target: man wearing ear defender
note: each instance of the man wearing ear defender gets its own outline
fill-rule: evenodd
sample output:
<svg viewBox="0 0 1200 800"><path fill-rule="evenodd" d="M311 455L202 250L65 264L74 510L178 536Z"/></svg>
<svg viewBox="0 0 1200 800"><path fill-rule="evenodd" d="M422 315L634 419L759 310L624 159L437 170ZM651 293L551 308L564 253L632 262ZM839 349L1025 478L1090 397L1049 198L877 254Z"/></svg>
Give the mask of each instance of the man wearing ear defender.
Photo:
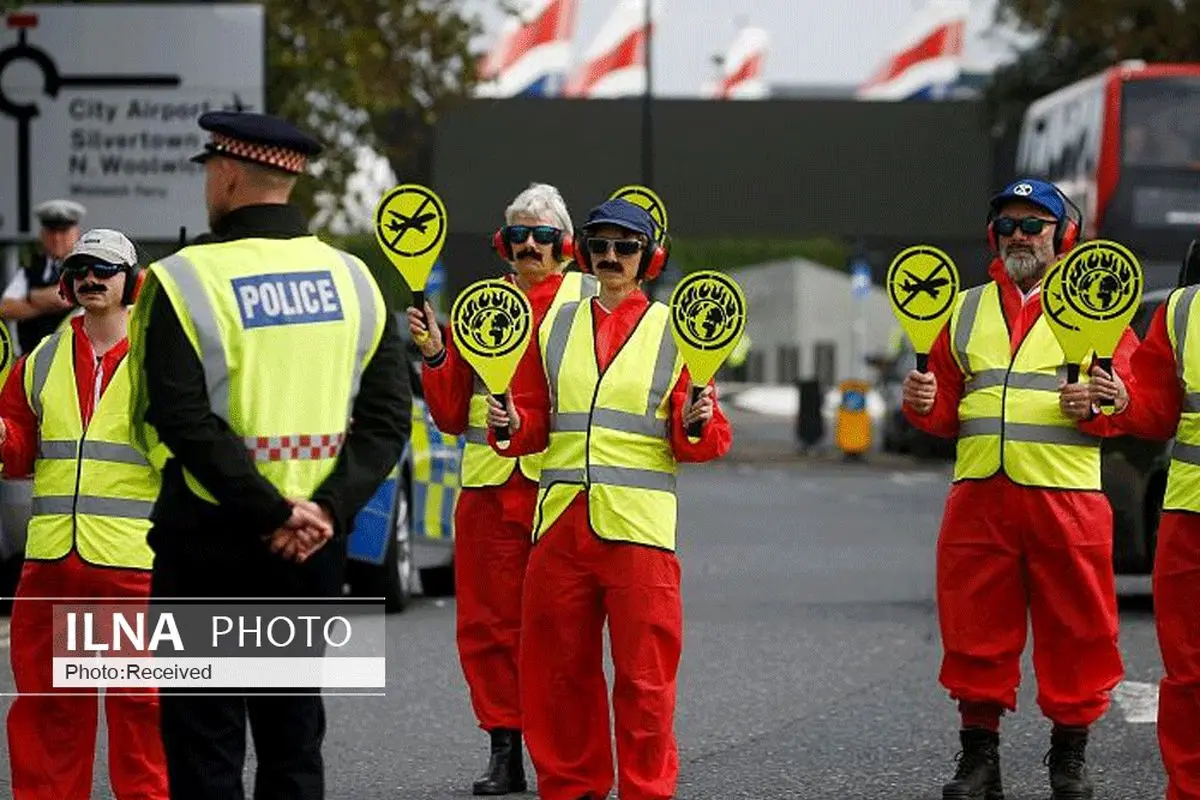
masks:
<svg viewBox="0 0 1200 800"><path fill-rule="evenodd" d="M935 435L958 438L953 484L947 500L937 547L937 602L944 652L940 680L960 707L962 749L956 774L943 790L945 800L995 800L1002 792L998 749L1000 716L1015 707L1029 614L1032 618L1039 707L1054 724L1046 762L1054 800L1079 800L1093 797L1084 759L1089 726L1107 712L1111 690L1123 677L1112 556L1112 511L1101 489L1100 438L1117 433L1109 417L1099 414L1097 388L1087 381L1089 364L1081 364L1082 383L1066 384L1066 358L1043 314L1043 302L1053 313L1063 299L1041 296L1041 282L1046 270L1075 245L1080 223L1068 215L1067 198L1055 185L1038 180L1021 178L992 198L988 218L988 241L996 256L990 267L991 282L960 293L950 321L930 352L928 373L910 372L904 383L904 411L914 426ZM1128 328L1113 357L1117 370L1124 369L1138 340Z"/></svg>
<svg viewBox="0 0 1200 800"><path fill-rule="evenodd" d="M458 651L479 726L491 735L490 761L472 787L475 795L501 795L526 790L518 677L522 587L531 543L531 528L542 454L532 453L519 458L502 457L491 450L487 438L487 389L447 336L436 326L428 330L425 320L435 318L428 303L424 314L408 308L410 330L416 341L427 329L430 335L420 346L424 359L422 378L426 401L438 429L450 435L466 435L455 518L455 556ZM597 294L596 277L561 271L572 254L573 228L564 200L554 186L535 183L519 194L505 211L506 225L493 236L493 248L516 272L509 278L529 297L534 317L531 329L535 331L564 304ZM512 381L517 388L544 380L532 341Z"/></svg>
<svg viewBox="0 0 1200 800"><path fill-rule="evenodd" d="M659 276L668 254L656 240L657 227L647 211L621 198L593 208L575 247L582 269L599 277L599 296L565 305L539 331L538 349L544 377L527 394L509 393L506 409L489 396L489 425L511 425L513 455L545 450L533 523L533 539L523 603L520 678L526 736L542 800L598 800L608 796L614 783L609 707L603 664L604 624L608 622L615 676L613 691L619 795L622 800L667 800L675 795L679 761L673 727L683 627L679 563L675 554L677 504L675 486L677 463L706 461L725 455L732 441L729 423L717 407L711 381L693 404L690 379L675 344L667 305L648 301L640 285ZM699 440L691 441L685 431L691 422L704 422Z"/></svg>
<svg viewBox="0 0 1200 800"><path fill-rule="evenodd" d="M115 230L97 229L84 234L63 261L59 286L65 300L84 309L64 330L49 335L15 365L0 396L0 451L6 476L34 476L24 565L11 617L11 661L18 694L7 719L13 800L54 800L90 797L99 715L98 696L56 696L52 676L55 635L53 612L56 598L149 598L153 555L147 543L148 517L160 486L159 474L132 445L128 411L130 390L126 307L133 302L138 278L136 249L127 237ZM110 755L110 781L116 797L166 800L169 796L159 723L159 700L151 690L107 688L104 702ZM80 688L58 690L79 695Z"/></svg>

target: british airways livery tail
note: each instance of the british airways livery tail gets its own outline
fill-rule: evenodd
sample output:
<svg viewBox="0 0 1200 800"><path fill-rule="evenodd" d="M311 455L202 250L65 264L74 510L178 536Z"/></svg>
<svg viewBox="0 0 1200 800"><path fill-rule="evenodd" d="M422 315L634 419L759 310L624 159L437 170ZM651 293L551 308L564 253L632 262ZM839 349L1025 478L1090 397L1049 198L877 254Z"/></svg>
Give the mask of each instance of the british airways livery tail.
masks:
<svg viewBox="0 0 1200 800"><path fill-rule="evenodd" d="M713 87L712 96L721 99L757 99L766 97L768 93L763 78L763 68L770 37L765 29L754 27L743 27L738 32L727 54L722 61L722 74L718 83Z"/></svg>
<svg viewBox="0 0 1200 800"><path fill-rule="evenodd" d="M934 0L919 12L883 65L855 94L859 100L881 100L937 99L944 97L960 76L964 32L969 14L968 0Z"/></svg>
<svg viewBox="0 0 1200 800"><path fill-rule="evenodd" d="M584 55L583 62L567 86L566 95L574 97L617 97L643 94L646 84L646 43L649 30L646 24L646 3L651 2L651 23L656 25L661 13L661 0L619 0L610 16Z"/></svg>
<svg viewBox="0 0 1200 800"><path fill-rule="evenodd" d="M570 49L576 20L578 0L522 0L516 17L507 21L496 43L481 65L481 82L475 91L479 97L540 96L548 97L560 95L570 66Z"/></svg>

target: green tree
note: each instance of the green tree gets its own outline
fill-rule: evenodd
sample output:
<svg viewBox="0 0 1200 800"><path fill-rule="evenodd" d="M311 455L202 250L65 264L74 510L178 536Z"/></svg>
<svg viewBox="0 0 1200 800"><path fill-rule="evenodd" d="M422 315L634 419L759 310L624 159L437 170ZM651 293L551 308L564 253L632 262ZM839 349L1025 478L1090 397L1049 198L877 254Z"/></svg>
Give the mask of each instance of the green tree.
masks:
<svg viewBox="0 0 1200 800"><path fill-rule="evenodd" d="M1026 107L1041 96L1126 59L1142 59L1148 62L1191 61L1200 50L1200 0L999 0L995 19L1001 25L1014 26L1023 33L1040 34L1037 43L1021 52L1015 61L997 70L984 99L992 121L1002 129L1017 125Z"/></svg>

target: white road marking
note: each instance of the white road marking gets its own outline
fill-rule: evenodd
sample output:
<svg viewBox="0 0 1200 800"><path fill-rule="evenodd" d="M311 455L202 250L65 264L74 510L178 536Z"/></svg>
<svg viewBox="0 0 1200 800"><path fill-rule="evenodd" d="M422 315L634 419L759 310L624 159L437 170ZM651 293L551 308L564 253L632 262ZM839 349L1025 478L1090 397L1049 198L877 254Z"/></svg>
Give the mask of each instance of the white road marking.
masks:
<svg viewBox="0 0 1200 800"><path fill-rule="evenodd" d="M1144 724L1155 723L1157 719L1159 688L1157 684L1128 681L1123 681L1113 690L1113 698L1128 724Z"/></svg>
<svg viewBox="0 0 1200 800"><path fill-rule="evenodd" d="M9 636L10 621L7 617L3 619L0 619L0 649L5 649L9 647L10 643L10 634Z"/></svg>

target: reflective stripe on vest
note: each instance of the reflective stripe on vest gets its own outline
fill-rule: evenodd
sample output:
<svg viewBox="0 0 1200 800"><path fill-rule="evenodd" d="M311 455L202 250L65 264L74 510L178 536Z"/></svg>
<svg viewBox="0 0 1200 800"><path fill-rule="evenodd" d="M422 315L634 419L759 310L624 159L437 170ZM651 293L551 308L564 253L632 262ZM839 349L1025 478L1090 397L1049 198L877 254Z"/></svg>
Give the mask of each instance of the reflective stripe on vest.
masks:
<svg viewBox="0 0 1200 800"><path fill-rule="evenodd" d="M1022 485L1064 489L1100 490L1100 439L1084 433L1060 411L1058 385L1067 376L1065 357L1046 320L1040 316L1019 346L1015 359L1011 354L1009 330L1002 311L999 287L993 282L961 293L951 318L950 333L953 355L964 375L964 388L958 411L960 419L954 480L982 479L1003 471L1011 480Z"/></svg>
<svg viewBox="0 0 1200 800"><path fill-rule="evenodd" d="M74 331L70 330L51 335L30 354L24 377L25 394L38 420L39 446L34 465L33 493L25 556L32 560L58 560L75 548L83 561L101 566L150 570L154 557L146 542L149 518L160 487L159 475L141 452L131 445L129 418L130 389L128 357L119 362L84 431L74 371Z"/></svg>
<svg viewBox="0 0 1200 800"><path fill-rule="evenodd" d="M488 445L487 412L487 399L490 395L481 379L476 374L469 406L469 420L462 462L461 482L462 488L472 488L504 485L518 464L523 475L531 481L538 482L544 453L532 454L515 459L500 456ZM540 339L564 304L595 296L599 286L595 276L572 272L565 274L546 315L543 319L537 334ZM532 342L530 347L538 347L538 342Z"/></svg>
<svg viewBox="0 0 1200 800"><path fill-rule="evenodd" d="M1199 286L1190 286L1172 292L1167 301L1166 318L1168 334L1174 353L1179 384L1183 397L1180 416L1172 449L1166 489L1162 509L1200 513L1200 332L1198 328L1196 296Z"/></svg>
<svg viewBox="0 0 1200 800"><path fill-rule="evenodd" d="M243 240L189 247L151 266L148 276L161 284L202 364L212 409L240 436L261 474L285 496L309 497L332 470L348 430L350 416L364 370L381 339L386 314L381 293L362 262L309 236L280 240ZM193 492L211 503L217 501L186 468L184 478ZM275 265L298 265L295 272L281 272ZM130 338L144 335L144 320Z"/></svg>
<svg viewBox="0 0 1200 800"><path fill-rule="evenodd" d="M551 400L550 444L545 452L534 524L534 540L544 534L581 490L587 492L590 527L601 538L674 550L677 513L675 490L676 466L669 438L670 393L681 375L682 363L669 327L669 312L665 304L652 303L602 375L597 372L592 301L565 304L555 317L542 347Z"/></svg>

